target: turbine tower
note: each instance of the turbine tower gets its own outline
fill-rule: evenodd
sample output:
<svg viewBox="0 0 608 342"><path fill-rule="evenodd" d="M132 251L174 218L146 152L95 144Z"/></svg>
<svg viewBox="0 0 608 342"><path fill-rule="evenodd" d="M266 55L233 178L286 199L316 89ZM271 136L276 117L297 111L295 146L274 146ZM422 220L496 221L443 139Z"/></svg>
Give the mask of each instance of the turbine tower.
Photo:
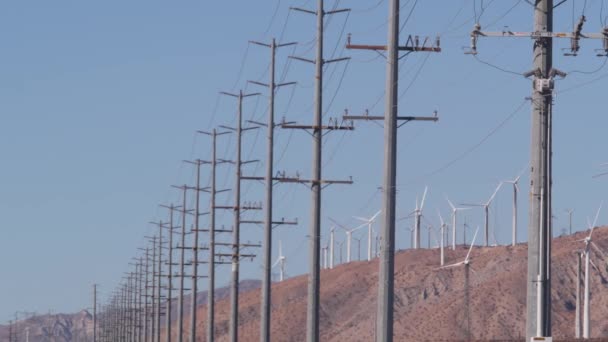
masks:
<svg viewBox="0 0 608 342"><path fill-rule="evenodd" d="M456 238L457 216L457 212L460 211L465 210L469 210L472 208L464 207L455 207L453 203L451 202L447 196L446 195L446 199L450 206L452 210L452 250L456 250ZM464 244L466 244L466 241L464 241Z"/></svg>
<svg viewBox="0 0 608 342"><path fill-rule="evenodd" d="M334 251L335 241L334 236L335 226L332 226L330 230L329 252L329 268L332 269L333 269L334 265Z"/></svg>
<svg viewBox="0 0 608 342"><path fill-rule="evenodd" d="M273 265L272 266L273 268L277 266L279 266L279 280L281 283L284 279L285 274L286 258L282 253L282 244L280 240L279 241L279 255L277 259Z"/></svg>
<svg viewBox="0 0 608 342"><path fill-rule="evenodd" d="M485 218L484 222L485 238L485 246L488 247L489 245L489 207L503 183L499 183L494 192L487 202L483 203L469 204L460 204L462 205L469 206L482 207L484 208Z"/></svg>
<svg viewBox="0 0 608 342"><path fill-rule="evenodd" d="M517 242L517 219L518 215L517 206L517 200L519 188L518 183L525 169L513 180L509 180L501 182L507 184L512 184L513 188L513 197L512 220L512 246L515 246Z"/></svg>
<svg viewBox="0 0 608 342"><path fill-rule="evenodd" d="M337 226L345 231L347 240L346 239L347 247L347 252L346 250L347 256L346 261L348 264L351 260L352 235L352 233L365 226L366 225L365 223L354 228L349 229L336 221L330 218L331 221L337 225Z"/></svg>
<svg viewBox="0 0 608 342"><path fill-rule="evenodd" d="M440 221L440 232L441 236L440 243L440 266L444 266L444 238L445 234L444 233L447 226L445 223L439 210L438 209L438 214Z"/></svg>
<svg viewBox="0 0 608 342"><path fill-rule="evenodd" d="M589 280L590 272L589 267L590 261L590 250L591 246L592 246L599 251L599 249L592 240L592 235L600 213L602 207L601 203L594 220L592 225L588 222L590 233L585 239L579 240L585 243L584 253L585 259L585 266L584 289L584 299L583 322L583 338L586 339L590 338L590 285Z"/></svg>
<svg viewBox="0 0 608 342"><path fill-rule="evenodd" d="M372 227L373 224L376 219L381 212L381 210L380 210L370 218L367 218L354 216L355 219L362 221L366 224L368 225L368 247L367 245L368 253L368 261L371 261L372 257L373 232Z"/></svg>
<svg viewBox="0 0 608 342"><path fill-rule="evenodd" d="M471 331L470 310L469 305L470 301L469 294L469 275L471 259L470 258L470 254L474 245L475 241L477 235L479 230L479 226L478 226L474 235L472 242L465 258L463 261L453 264L441 267L440 269L452 268L457 266L464 265L465 271L464 292L465 291L464 301L465 311L465 321L466 333L465 340L471 340Z"/></svg>
<svg viewBox="0 0 608 342"><path fill-rule="evenodd" d="M421 224L422 212L428 188L429 187L425 187L425 188L422 199L419 207L418 199L416 199L416 207L413 213L414 213L415 222L414 227L414 249L416 249L420 248L421 236L421 227L420 229Z"/></svg>

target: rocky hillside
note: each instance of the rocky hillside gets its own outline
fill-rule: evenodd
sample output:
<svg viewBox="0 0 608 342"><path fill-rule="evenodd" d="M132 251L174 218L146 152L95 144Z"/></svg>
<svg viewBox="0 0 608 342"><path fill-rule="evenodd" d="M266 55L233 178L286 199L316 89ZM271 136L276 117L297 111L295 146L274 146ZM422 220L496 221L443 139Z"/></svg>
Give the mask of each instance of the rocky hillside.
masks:
<svg viewBox="0 0 608 342"><path fill-rule="evenodd" d="M474 247L471 256L472 260L467 292L465 288L465 272L463 267L438 270L439 250L433 249L399 251L396 258L395 336L397 341L452 340L476 339L481 340L519 340L524 334L526 294L527 245L521 244L516 246ZM323 271L321 281L321 341L373 341L375 329L378 259L367 262L355 262ZM583 247L581 240L587 233L578 233L572 236L556 238L553 245L553 285L552 289L553 307L553 330L555 339L569 340L574 334L575 288L576 261L572 252ZM272 325L273 341L305 341L307 276L299 276L273 286ZM591 303L592 337L608 338L608 271L605 258L594 250L592 257L598 267L591 273ZM239 333L242 341L259 341L259 289L241 295ZM227 341L229 300L218 300L215 331L218 341ZM608 255L608 227L595 230L594 241ZM455 251L447 250L447 264L464 260L466 249L461 246ZM200 306L199 341L204 341L206 306Z"/></svg>

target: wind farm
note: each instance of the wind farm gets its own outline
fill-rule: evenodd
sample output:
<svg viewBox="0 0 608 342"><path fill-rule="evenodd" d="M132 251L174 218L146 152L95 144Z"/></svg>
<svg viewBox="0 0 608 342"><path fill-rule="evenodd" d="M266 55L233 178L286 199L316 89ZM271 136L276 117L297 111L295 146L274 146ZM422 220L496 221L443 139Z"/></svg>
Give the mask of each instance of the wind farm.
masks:
<svg viewBox="0 0 608 342"><path fill-rule="evenodd" d="M379 0L352 3L339 0L247 1L173 4L142 1L91 3L60 0L53 4L4 4L4 62L0 62L0 110L6 113L0 136L3 236L0 240L0 318L0 341L16 342L327 341L543 341L608 340L608 230L604 205L608 183L604 133L608 120L602 113L608 67L608 0L457 1Z"/></svg>

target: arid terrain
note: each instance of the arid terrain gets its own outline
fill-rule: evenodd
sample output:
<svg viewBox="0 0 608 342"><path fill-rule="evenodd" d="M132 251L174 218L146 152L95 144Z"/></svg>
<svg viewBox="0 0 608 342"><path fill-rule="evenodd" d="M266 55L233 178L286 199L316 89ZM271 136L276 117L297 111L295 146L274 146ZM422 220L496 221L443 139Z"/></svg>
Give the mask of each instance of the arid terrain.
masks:
<svg viewBox="0 0 608 342"><path fill-rule="evenodd" d="M465 274L463 266L439 270L439 253L437 249L408 250L398 252L396 258L395 334L398 341L466 340L468 335L473 340L523 340L525 317L525 300L526 244L515 246L473 247L468 295L464 289ZM368 262L364 261L341 265L322 272L321 305L321 336L323 341L372 341L375 329L378 259ZM576 262L573 251L583 247L581 240L587 233L583 232L574 235L556 238L553 245L552 287L553 309L553 331L555 340L571 340L574 332ZM301 341L305 340L307 276L298 276L273 285L272 326L273 341ZM91 318L86 310L74 315L37 316L21 323L30 326L30 341L82 341L83 332L91 330ZM601 254L593 250L592 258L597 267L591 274L591 305L592 337L608 339L608 264ZM244 291L241 296L239 333L241 341L259 341L259 281L248 281L243 284ZM215 334L218 341L228 341L228 327L229 301L225 288L218 292ZM206 293L202 292L199 301L198 341L205 341ZM608 252L608 228L596 229L593 238L600 249ZM463 261L467 250L460 245L455 252L446 248L446 264ZM0 325L0 341L8 341L8 328ZM186 316L185 331L189 329L189 320ZM470 324L467 330L467 312Z"/></svg>
<svg viewBox="0 0 608 342"><path fill-rule="evenodd" d="M486 248L475 247L471 254L469 305L465 306L464 267L438 270L440 252L436 249L408 250L399 252L396 257L395 335L397 341L420 341L463 340L467 338L466 312L470 312L470 339L481 340L523 340L525 320L527 244L519 244L515 247L503 246ZM375 327L378 259L367 262L355 262L322 271L321 292L321 341L373 341ZM554 239L552 264L553 331L555 340L571 340L574 334L576 260L573 251L583 247L581 240L588 232L580 233ZM300 275L273 286L272 321L273 341L301 341L305 340L307 277ZM599 253L593 251L592 257L599 270L591 269L591 337L608 339L608 272L605 261ZM241 296L239 333L242 341L259 341L259 290L247 292ZM218 341L227 341L229 300L220 300L217 305L216 334ZM608 253L608 227L595 230L593 235L595 243ZM447 250L446 263L455 263L464 259L467 250L461 246L455 251ZM199 321L200 341L204 341L205 321ZM199 317L204 317L206 306L199 309Z"/></svg>

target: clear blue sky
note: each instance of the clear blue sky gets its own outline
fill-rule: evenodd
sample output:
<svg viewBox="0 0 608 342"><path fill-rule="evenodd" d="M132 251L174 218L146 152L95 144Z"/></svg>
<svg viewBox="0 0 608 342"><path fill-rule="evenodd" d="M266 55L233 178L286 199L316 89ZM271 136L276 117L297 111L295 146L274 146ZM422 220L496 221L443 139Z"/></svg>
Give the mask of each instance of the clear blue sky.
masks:
<svg viewBox="0 0 608 342"><path fill-rule="evenodd" d="M316 1L128 1L80 2L63 0L50 2L4 2L0 7L0 118L0 214L2 221L0 244L0 321L7 321L15 311L69 312L90 306L91 284L98 283L104 296L116 286L147 234L154 233L148 221L166 218L166 212L157 205L178 201L179 195L169 185L193 182L192 168L180 162L187 158L209 158L209 140L193 132L235 122L236 101L218 95L218 91L262 91L266 96L245 101L245 117L266 120L267 91L246 83L246 79L266 81L269 53L264 47L248 46L247 40L269 40L272 36L301 43L278 53L278 73L284 81L298 81L297 87L281 89L277 95L277 117L311 123L314 67L305 63L287 60L288 54L314 58L315 18L288 10L289 6L313 8ZM525 1L487 1L484 12L474 0L403 2L402 22L406 22L402 34L442 35L442 54L413 54L401 60L400 113L404 115L440 115L439 124L410 123L399 130L399 211L404 215L414 210L415 196L430 186L424 219L437 225L437 208L449 217L445 193L456 202L486 201L499 181L517 176L529 159L530 103L522 104L530 93L530 80L489 67L462 52L476 16L486 30L532 30L532 9ZM567 72L583 70L557 82L554 112L554 200L556 232L567 224L564 208L575 208L574 223L578 230L604 197L608 180L591 178L608 159L603 138L608 121L604 114L608 70L594 53L600 41L583 41L580 57L555 56L555 67ZM332 16L327 22L326 57L352 56L352 61L326 67L325 105L326 119L344 112L382 114L385 61L373 52L343 50L346 34L352 32L354 43L383 44L386 40L387 1L327 1L326 8L352 7L352 13ZM356 184L326 188L323 205L324 242L330 225L329 216L350 225L352 215L372 215L381 207L382 128L372 123L357 123L355 132L328 134L325 139L324 175L331 180L352 176ZM277 185L275 217L299 218L300 226L275 229L275 242L282 239L291 277L305 272L310 193L301 185ZM479 59L520 74L531 69L530 39L481 38ZM276 169L310 175L311 139L305 132L277 130ZM498 243L506 244L510 237L510 188L502 189L497 198L490 218ZM263 131L245 137L245 157L264 160ZM521 242L526 239L528 176L524 174L521 185L519 232ZM572 0L556 11L555 31L572 31ZM601 0L588 0L586 31L599 32ZM263 201L262 185L245 182L243 200ZM259 260L243 264L243 278L259 278ZM234 153L233 137L220 141L220 156L230 159ZM409 246L408 221L399 224L398 248ZM261 241L261 227L243 227L243 240ZM221 186L232 187L233 169L222 165ZM482 223L481 209L466 213L471 226ZM244 168L246 173L261 175L264 162ZM219 268L220 285L227 284L228 271ZM230 226L232 217L225 212L218 223ZM578 18L583 10L581 1L575 1L574 12ZM470 149L498 127L477 149ZM568 41L556 42L557 48L568 47ZM230 194L220 200L230 204Z"/></svg>

